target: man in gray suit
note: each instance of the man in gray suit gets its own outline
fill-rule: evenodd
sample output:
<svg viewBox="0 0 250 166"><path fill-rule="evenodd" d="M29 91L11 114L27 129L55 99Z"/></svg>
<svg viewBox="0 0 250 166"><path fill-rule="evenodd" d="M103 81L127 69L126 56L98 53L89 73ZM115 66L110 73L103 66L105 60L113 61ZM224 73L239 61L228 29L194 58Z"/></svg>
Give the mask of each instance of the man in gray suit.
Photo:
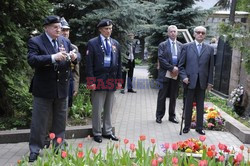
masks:
<svg viewBox="0 0 250 166"><path fill-rule="evenodd" d="M100 32L100 35L96 37L89 40L87 46L86 58L87 88L92 90L91 94L92 110L92 129L94 137L94 141L101 143L102 141L102 137L116 141L120 140L112 132L111 116L114 98L114 94L117 89L121 89L122 85L121 66L121 59L120 44L114 39L110 37L112 32L113 24L112 20L108 19L102 19L97 26L97 27ZM100 119L102 118L101 114L103 111L103 121ZM101 122L103 122L103 128L101 128Z"/></svg>
<svg viewBox="0 0 250 166"><path fill-rule="evenodd" d="M214 55L214 51L212 47L204 43L204 41L206 34L206 27L199 26L194 28L194 33L195 41L184 45L181 52L181 58L179 64L180 75L181 79L187 87L187 91L185 103L185 126L182 133L188 133L190 129L191 124L192 110L192 104L195 99L197 106L196 104L197 110L197 119L196 132L202 135L205 135L205 131L203 129L203 122L204 106L205 90L211 90L213 85L213 73Z"/></svg>
<svg viewBox="0 0 250 166"><path fill-rule="evenodd" d="M166 97L170 97L169 104L169 121L173 122L174 123L178 123L178 119L177 121L175 114L176 99L178 95L178 91L179 81L178 76L179 70L177 66L178 66L178 62L180 55L181 46L182 44L176 40L178 32L177 33L178 28L174 25L170 25L167 30L169 38L165 41L161 43L160 44L158 48L159 72L158 70L158 81L160 84L160 88L158 94L157 103L156 118L156 122L158 123L162 123L162 119L165 114ZM171 77L166 77L166 76L167 71L169 73Z"/></svg>

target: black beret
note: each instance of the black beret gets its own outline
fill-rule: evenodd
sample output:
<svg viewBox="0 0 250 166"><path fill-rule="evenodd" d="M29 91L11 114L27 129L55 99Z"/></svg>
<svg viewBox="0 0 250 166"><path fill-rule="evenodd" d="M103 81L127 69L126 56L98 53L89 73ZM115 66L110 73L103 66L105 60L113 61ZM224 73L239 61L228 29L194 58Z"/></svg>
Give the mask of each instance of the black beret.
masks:
<svg viewBox="0 0 250 166"><path fill-rule="evenodd" d="M108 19L103 19L98 23L97 28L108 26L113 25L113 24L112 20Z"/></svg>
<svg viewBox="0 0 250 166"><path fill-rule="evenodd" d="M60 23L60 17L58 16L53 15L46 17L44 21L44 24L42 25L47 25L55 23Z"/></svg>

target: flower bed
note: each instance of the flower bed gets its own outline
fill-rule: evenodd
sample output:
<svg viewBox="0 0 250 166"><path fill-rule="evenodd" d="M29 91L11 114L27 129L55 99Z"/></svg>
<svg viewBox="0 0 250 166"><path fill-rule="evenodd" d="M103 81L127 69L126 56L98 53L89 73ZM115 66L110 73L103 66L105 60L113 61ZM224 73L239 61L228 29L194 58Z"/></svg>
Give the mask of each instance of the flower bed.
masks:
<svg viewBox="0 0 250 166"><path fill-rule="evenodd" d="M204 128L209 130L224 131L225 129L225 119L221 116L219 111L213 107L204 106L204 120L203 125L204 123ZM193 103L193 110L192 119L191 128L193 128L193 130L196 126L196 103Z"/></svg>
<svg viewBox="0 0 250 166"><path fill-rule="evenodd" d="M174 143L172 144L166 143L161 146L166 155L161 156L155 152L156 144L155 145L156 140L154 138L150 139L150 145L147 149L145 146L146 136L141 135L138 141L137 147L134 143L130 143L128 139L124 139L124 140L114 144L111 140L107 145L106 151L102 151L97 148L93 147L87 148L89 147L83 148L84 144L80 143L75 148L71 145L64 150L59 150L59 153L54 153L55 149L51 146L49 149L45 149L43 156L38 158L32 165L70 165L74 166L83 165L118 166L122 165L137 166L149 166L147 165L156 166L197 166L240 165L245 165L249 166L250 164L249 158L250 148L248 150L248 159L244 158L243 153L245 149L243 145L240 148L240 152L235 152L234 150L230 150L226 145L220 143L218 146L219 151L216 151L216 146L212 145L209 147L203 143L207 137L203 136L200 136L199 140L191 138L186 141ZM29 165L28 161L28 157L24 157L23 160L19 160L17 165ZM192 154L197 152L201 154L200 159L195 158ZM62 139L57 139L57 143L61 143ZM193 153L186 153L191 152Z"/></svg>

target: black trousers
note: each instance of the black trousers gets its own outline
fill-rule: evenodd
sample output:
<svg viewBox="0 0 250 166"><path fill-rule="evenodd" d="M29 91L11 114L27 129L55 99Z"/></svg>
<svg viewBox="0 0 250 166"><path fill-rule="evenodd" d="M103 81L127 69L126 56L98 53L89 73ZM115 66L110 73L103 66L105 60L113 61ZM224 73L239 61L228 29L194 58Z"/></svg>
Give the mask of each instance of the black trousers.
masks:
<svg viewBox="0 0 250 166"><path fill-rule="evenodd" d="M176 114L175 113L176 100L178 96L179 82L179 80L168 79L170 80L168 82L164 82L160 83L161 85L158 93L157 102L156 118L160 118L161 119L164 117L166 108L166 98L169 97L169 110L168 108L169 114L169 119L175 118Z"/></svg>
<svg viewBox="0 0 250 166"><path fill-rule="evenodd" d="M122 88L125 89L126 81L126 77L128 72L128 77L127 88L128 90L133 89L133 79L134 69L134 65L132 61L128 60L128 63L123 65L126 66L126 70L128 71L123 71L122 74L123 83L122 84Z"/></svg>
<svg viewBox="0 0 250 166"><path fill-rule="evenodd" d="M187 89L185 104L185 128L188 128L188 130L191 126L192 111L193 107L193 103L195 100L196 104L196 129L203 129L203 125L204 105L205 93L205 89L201 89L200 86L199 80L198 78L197 83L195 89Z"/></svg>

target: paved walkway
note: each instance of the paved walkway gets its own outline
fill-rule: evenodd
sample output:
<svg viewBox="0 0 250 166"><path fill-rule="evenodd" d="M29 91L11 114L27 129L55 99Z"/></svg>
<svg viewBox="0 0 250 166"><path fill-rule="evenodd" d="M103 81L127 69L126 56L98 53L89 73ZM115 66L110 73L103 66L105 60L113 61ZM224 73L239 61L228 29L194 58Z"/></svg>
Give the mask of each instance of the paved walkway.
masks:
<svg viewBox="0 0 250 166"><path fill-rule="evenodd" d="M157 150L159 154L163 153L160 148L160 145L167 142L172 143L190 138L197 138L200 136L193 129L187 134L179 135L180 124L174 124L169 122L167 114L163 119L163 123L158 125L155 121L155 115L157 95L158 90L149 88L148 75L146 67L136 67L134 76L136 77L135 82L135 89L138 93L128 93L122 94L116 91L116 98L114 107L113 112L113 123L115 127L115 131L117 136L119 136L122 140L125 138L129 139L130 143L134 143L137 144L138 139L141 134L146 135L147 139L146 144L148 147L150 144L150 138L156 138ZM22 155L27 157L29 151L28 148L28 142L12 144L0 144L0 165L16 165L18 159L22 159ZM243 143L229 132L211 131L206 131L207 138L205 142L209 145L213 144L218 145L219 142L232 146L239 147ZM103 143L99 144L93 141L92 139L83 138L81 139L71 139L67 141L75 146L79 143L83 143L84 147L96 147L105 150L106 145L109 141L104 138ZM181 115L182 109L182 101L178 99L176 110L179 120ZM249 144L244 146L250 147ZM168 99L166 104L168 105Z"/></svg>

